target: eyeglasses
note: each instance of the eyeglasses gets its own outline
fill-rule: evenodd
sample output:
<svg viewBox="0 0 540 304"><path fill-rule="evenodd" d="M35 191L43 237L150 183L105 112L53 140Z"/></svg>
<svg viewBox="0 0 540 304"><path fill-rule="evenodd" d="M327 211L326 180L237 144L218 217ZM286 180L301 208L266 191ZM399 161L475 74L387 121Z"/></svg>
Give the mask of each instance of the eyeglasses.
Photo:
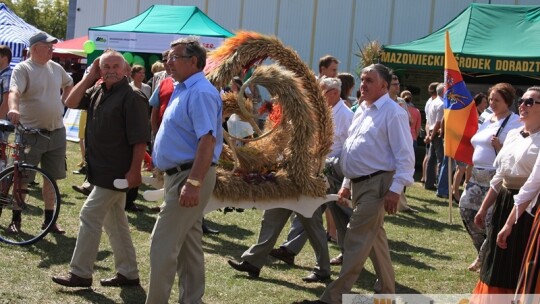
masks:
<svg viewBox="0 0 540 304"><path fill-rule="evenodd" d="M173 62L174 62L180 59L180 58L187 59L192 57L193 56L183 55L176 55L172 54L174 55L169 55L168 60L172 61Z"/></svg>
<svg viewBox="0 0 540 304"><path fill-rule="evenodd" d="M391 83L391 85L395 86L399 86L401 84L399 83Z"/></svg>
<svg viewBox="0 0 540 304"><path fill-rule="evenodd" d="M538 101L536 101L532 98L525 98L527 99L520 98L518 101L518 105L524 104L527 107L531 107L535 104L540 104L540 102Z"/></svg>

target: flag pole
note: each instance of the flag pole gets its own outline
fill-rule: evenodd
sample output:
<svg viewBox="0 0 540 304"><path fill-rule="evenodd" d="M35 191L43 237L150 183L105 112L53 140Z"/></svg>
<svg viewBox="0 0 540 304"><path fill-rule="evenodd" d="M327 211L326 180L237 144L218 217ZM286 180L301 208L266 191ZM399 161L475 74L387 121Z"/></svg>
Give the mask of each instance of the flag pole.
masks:
<svg viewBox="0 0 540 304"><path fill-rule="evenodd" d="M452 165L451 167L452 162L452 158L450 157L448 157L448 162L447 166L448 170L447 169L448 177L448 185L449 193L448 197L449 209L449 223L451 224L453 223L452 210L453 197L452 180Z"/></svg>

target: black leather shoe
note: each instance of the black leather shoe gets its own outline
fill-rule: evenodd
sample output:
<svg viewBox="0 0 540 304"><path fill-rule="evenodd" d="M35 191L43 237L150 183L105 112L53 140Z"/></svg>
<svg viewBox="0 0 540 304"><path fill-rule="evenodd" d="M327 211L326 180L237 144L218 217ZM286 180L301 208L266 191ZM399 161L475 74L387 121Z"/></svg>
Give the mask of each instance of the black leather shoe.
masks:
<svg viewBox="0 0 540 304"><path fill-rule="evenodd" d="M326 302L323 302L319 300L304 300L302 301L298 301L292 303L294 304L326 304Z"/></svg>
<svg viewBox="0 0 540 304"><path fill-rule="evenodd" d="M73 171L72 170L73 174L77 174L86 175L87 172L86 167L87 166L85 166L81 167L79 170Z"/></svg>
<svg viewBox="0 0 540 304"><path fill-rule="evenodd" d="M100 284L103 286L108 287L113 287L132 286L139 286L140 282L139 278L135 279L127 279L126 277L119 273L117 273L114 277L100 280Z"/></svg>
<svg viewBox="0 0 540 304"><path fill-rule="evenodd" d="M258 278L260 274L260 269L245 261L243 261L240 263L233 260L228 260L228 264L233 268L238 271L245 272L247 272L250 277L254 278Z"/></svg>
<svg viewBox="0 0 540 304"><path fill-rule="evenodd" d="M218 234L221 232L218 230L212 229L208 227L204 222L202 225L202 229L204 234Z"/></svg>
<svg viewBox="0 0 540 304"><path fill-rule="evenodd" d="M126 205L125 210L125 211L132 212L140 212L144 210L136 205L137 204L131 203L133 204Z"/></svg>
<svg viewBox="0 0 540 304"><path fill-rule="evenodd" d="M271 256L284 262L289 265L294 265L294 263L295 255L291 253L284 248L280 247L281 248L273 249L271 250L270 255Z"/></svg>
<svg viewBox="0 0 540 304"><path fill-rule="evenodd" d="M311 273L311 274L301 279L305 282L310 283L321 282L325 282L329 281L330 277L331 276L321 276L315 273Z"/></svg>
<svg viewBox="0 0 540 304"><path fill-rule="evenodd" d="M92 278L82 278L70 272L66 275L62 276L54 276L52 277L52 281L63 286L72 287L91 287L92 283Z"/></svg>

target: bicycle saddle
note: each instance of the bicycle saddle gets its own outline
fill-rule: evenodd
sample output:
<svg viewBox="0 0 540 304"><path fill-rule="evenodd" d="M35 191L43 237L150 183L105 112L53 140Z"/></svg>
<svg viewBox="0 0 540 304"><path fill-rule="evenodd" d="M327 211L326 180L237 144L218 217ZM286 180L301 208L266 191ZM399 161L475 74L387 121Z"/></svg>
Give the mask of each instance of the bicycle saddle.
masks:
<svg viewBox="0 0 540 304"><path fill-rule="evenodd" d="M8 120L0 119L0 131L3 132L12 132L15 130L15 126L9 121Z"/></svg>

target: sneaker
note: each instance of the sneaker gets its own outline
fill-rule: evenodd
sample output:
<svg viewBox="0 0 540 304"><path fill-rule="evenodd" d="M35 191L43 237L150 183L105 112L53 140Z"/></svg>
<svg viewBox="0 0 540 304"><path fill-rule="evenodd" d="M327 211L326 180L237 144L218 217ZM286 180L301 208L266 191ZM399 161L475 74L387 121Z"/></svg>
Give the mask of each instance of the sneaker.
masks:
<svg viewBox="0 0 540 304"><path fill-rule="evenodd" d="M11 222L7 228L8 232L12 233L13 234L17 234L21 232L21 221L11 221Z"/></svg>

